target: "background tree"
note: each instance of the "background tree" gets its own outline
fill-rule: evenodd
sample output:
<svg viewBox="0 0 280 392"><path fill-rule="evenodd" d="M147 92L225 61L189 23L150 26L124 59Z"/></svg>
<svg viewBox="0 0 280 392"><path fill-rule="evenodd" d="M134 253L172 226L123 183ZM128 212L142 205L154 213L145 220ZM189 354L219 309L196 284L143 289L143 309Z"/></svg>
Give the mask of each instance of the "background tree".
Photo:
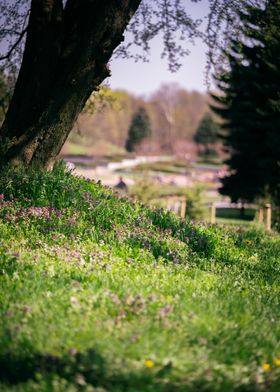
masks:
<svg viewBox="0 0 280 392"><path fill-rule="evenodd" d="M194 136L194 140L197 144L202 145L204 149L203 154L203 155L208 156L212 154L216 155L215 154L215 149L211 146L218 141L218 127L216 123L215 123L211 114L207 112L201 120L197 128L196 132Z"/></svg>
<svg viewBox="0 0 280 392"><path fill-rule="evenodd" d="M131 152L135 150L135 147L141 143L144 139L150 136L151 136L151 130L149 117L144 107L140 107L136 113L134 115L132 119L131 124L128 130L128 137L126 143L126 147L127 151Z"/></svg>
<svg viewBox="0 0 280 392"><path fill-rule="evenodd" d="M101 96L94 94L87 103L84 110L78 118L76 124L62 150L62 154L109 155L124 153L127 137L127 132L134 114L141 105L146 108L150 121L152 134L145 146L141 143L141 148L147 152L158 154L163 153L177 153L181 151L183 156L194 144L192 141L194 133L203 114L207 109L209 100L207 94L187 90L173 84L164 84L155 92L144 98L119 90L101 89ZM172 128L172 136L170 140L170 124L163 113L169 97L172 101L170 102L171 114L173 119ZM174 94L169 94L172 89Z"/></svg>
<svg viewBox="0 0 280 392"><path fill-rule="evenodd" d="M163 84L151 97L148 101L148 109L153 131L153 141L159 146L161 150L167 153L174 153L176 141L181 142L186 140L191 141L199 120L203 112L207 107L207 95L196 92L195 91L189 92L184 89L175 83L171 83L167 84Z"/></svg>
<svg viewBox="0 0 280 392"><path fill-rule="evenodd" d="M114 51L124 39L123 33L141 3L139 10L129 27L135 44L144 47L144 52L149 52L149 43L158 33L162 33L164 46L162 55L168 59L171 70L175 70L180 66L179 57L189 52L182 43L202 34L198 30L199 22L192 20L187 13L182 0L122 0L118 1L112 0L31 0L11 0L0 3L1 27L0 39L5 42L10 38L10 45L0 59L13 65L18 63L21 51L17 48L25 47L13 95L0 132L1 145L6 147L2 155L2 161L11 163L28 165L33 163L48 166L58 154L84 105L90 95L110 73L107 65ZM242 7L243 1L223 0L209 0L210 8L207 42L210 48L211 60L217 40L217 32L226 18L228 26L235 26L235 7ZM127 56L127 48L119 46L118 53ZM17 49L19 56L13 56ZM263 0L255 0L258 4Z"/></svg>
<svg viewBox="0 0 280 392"><path fill-rule="evenodd" d="M223 95L213 97L219 105L213 109L224 118L224 142L231 157L226 161L231 170L231 174L222 180L223 185L220 192L230 196L233 201L241 200L250 201L270 195L279 205L280 199L280 133L280 87L278 82L280 78L280 0L269 0L264 8L248 6L246 12L240 12L241 30L240 40L233 40L227 55L229 62L229 70L223 71L217 76L217 84Z"/></svg>

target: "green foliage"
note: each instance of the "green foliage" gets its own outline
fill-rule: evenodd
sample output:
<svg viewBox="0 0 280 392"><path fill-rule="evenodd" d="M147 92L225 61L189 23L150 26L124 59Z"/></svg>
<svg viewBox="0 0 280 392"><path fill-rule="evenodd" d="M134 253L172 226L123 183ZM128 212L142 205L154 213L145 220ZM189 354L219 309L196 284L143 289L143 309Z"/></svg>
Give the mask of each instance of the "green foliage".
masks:
<svg viewBox="0 0 280 392"><path fill-rule="evenodd" d="M79 180L78 177L75 182L70 171L66 170L63 161L58 161L54 166L53 170L48 172L41 168L36 167L32 167L27 171L21 167L15 168L5 168L5 174L1 178L1 190L7 200L15 200L25 207L32 206L40 207L65 208L81 206L84 201L84 197L83 192L90 190L90 183L88 184L84 181Z"/></svg>
<svg viewBox="0 0 280 392"><path fill-rule="evenodd" d="M90 97L87 101L83 110L86 113L90 113L92 114L96 112L99 112L107 108L110 108L115 110L118 111L121 109L120 97L121 95L119 91L115 91L111 90L108 86L104 85L101 85L97 90L92 93Z"/></svg>
<svg viewBox="0 0 280 392"><path fill-rule="evenodd" d="M159 184L155 183L152 179L148 177L144 177L136 182L136 184L130 187L129 192L132 196L144 203L148 204L152 206L166 207L167 205L168 198L172 197L181 196L186 196L186 220L201 220L205 215L205 208L202 203L202 192L204 191L204 187L198 185L193 188L188 188L180 187L168 184Z"/></svg>
<svg viewBox="0 0 280 392"><path fill-rule="evenodd" d="M215 149L211 148L210 149L210 145L216 143L218 140L218 129L219 129L217 125L214 121L210 113L206 113L200 122L197 128L196 132L194 136L194 141L198 144L200 144L204 146L204 155L208 156L211 155L215 155Z"/></svg>
<svg viewBox="0 0 280 392"><path fill-rule="evenodd" d="M279 206L280 198L280 189L279 185L280 171L279 161L280 151L279 125L280 121L280 94L279 85L276 81L280 79L280 33L279 29L280 17L280 0L268 0L264 8L248 7L246 12L240 14L240 26L241 34L239 40L232 40L230 48L227 52L229 64L229 71L222 71L217 77L218 86L224 94L214 97L219 105L214 110L221 115L225 122L224 140L231 157L227 162L231 170L231 174L223 179L221 193L231 196L232 201L243 200L252 201L258 198L270 198Z"/></svg>
<svg viewBox="0 0 280 392"><path fill-rule="evenodd" d="M129 192L131 196L135 197L138 200L144 203L147 203L156 198L160 196L159 194L160 188L162 191L162 187L159 188L159 187L152 179L147 177L144 177L139 180L132 186L129 188Z"/></svg>
<svg viewBox="0 0 280 392"><path fill-rule="evenodd" d="M202 204L202 192L204 191L204 187L202 186L196 186L196 187L188 189L186 192L186 215L187 219L197 220L201 220L205 215L205 208Z"/></svg>
<svg viewBox="0 0 280 392"><path fill-rule="evenodd" d="M150 136L151 136L151 132L150 121L147 113L144 107L140 107L133 117L128 131L128 135L126 143L126 149L130 152L134 151L136 146L139 145L142 140Z"/></svg>
<svg viewBox="0 0 280 392"><path fill-rule="evenodd" d="M36 172L35 168L25 171L21 169L3 171L0 181L0 286L0 391L103 391L184 392L197 390L223 392L277 391L280 382L279 347L280 336L279 315L280 237L254 227L246 230L236 227L232 230L210 226L187 224L166 210L146 207L137 202L133 203L97 183L73 176L59 163L52 172Z"/></svg>

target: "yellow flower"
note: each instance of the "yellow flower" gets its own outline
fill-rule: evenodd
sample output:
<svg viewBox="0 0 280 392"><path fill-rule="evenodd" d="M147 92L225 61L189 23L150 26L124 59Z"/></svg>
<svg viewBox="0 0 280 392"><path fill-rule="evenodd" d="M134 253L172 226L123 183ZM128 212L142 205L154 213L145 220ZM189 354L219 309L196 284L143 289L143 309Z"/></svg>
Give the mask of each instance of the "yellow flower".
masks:
<svg viewBox="0 0 280 392"><path fill-rule="evenodd" d="M152 368L154 365L154 361L150 359L146 359L144 363L147 368Z"/></svg>
<svg viewBox="0 0 280 392"><path fill-rule="evenodd" d="M274 363L276 366L280 366L280 358L276 358L274 361Z"/></svg>
<svg viewBox="0 0 280 392"><path fill-rule="evenodd" d="M270 371L271 369L271 368L270 364L266 363L265 362L262 366L262 369L265 371Z"/></svg>

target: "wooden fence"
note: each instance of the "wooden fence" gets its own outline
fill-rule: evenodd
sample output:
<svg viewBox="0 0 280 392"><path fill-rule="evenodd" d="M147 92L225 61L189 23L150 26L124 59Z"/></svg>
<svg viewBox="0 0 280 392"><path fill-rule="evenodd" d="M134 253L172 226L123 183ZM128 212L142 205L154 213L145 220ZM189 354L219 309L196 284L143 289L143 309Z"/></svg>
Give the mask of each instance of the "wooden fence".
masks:
<svg viewBox="0 0 280 392"><path fill-rule="evenodd" d="M167 200L167 204L166 208L169 210L173 211L183 218L184 220L186 217L186 203L187 201L185 196L177 196L175 197L168 197Z"/></svg>
<svg viewBox="0 0 280 392"><path fill-rule="evenodd" d="M162 202L164 200L165 207L169 210L172 211L184 219L186 218L186 212L187 200L186 196L166 196L164 198L160 198ZM260 223L264 224L266 230L271 231L272 211L271 204L267 203L262 207L255 205L249 207L255 209L257 214L257 218ZM212 203L210 209L211 209L210 214L210 222L213 224L217 223L217 210L219 207L214 203ZM229 209L232 207L222 207L225 209Z"/></svg>
<svg viewBox="0 0 280 392"><path fill-rule="evenodd" d="M272 210L271 204L267 203L264 207L255 206L255 208L257 212L258 221L261 223L265 225L266 230L271 231ZM216 224L217 208L214 202L211 206L211 217L210 221L212 224Z"/></svg>

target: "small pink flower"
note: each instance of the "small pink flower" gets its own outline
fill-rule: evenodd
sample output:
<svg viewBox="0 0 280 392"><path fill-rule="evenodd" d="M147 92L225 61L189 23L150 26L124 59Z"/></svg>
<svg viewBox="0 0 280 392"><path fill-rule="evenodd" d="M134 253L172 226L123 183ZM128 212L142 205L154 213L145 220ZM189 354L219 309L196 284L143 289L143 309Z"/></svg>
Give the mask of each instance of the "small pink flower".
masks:
<svg viewBox="0 0 280 392"><path fill-rule="evenodd" d="M77 306L79 303L78 304L78 300L75 296L71 296L70 301L73 306Z"/></svg>

